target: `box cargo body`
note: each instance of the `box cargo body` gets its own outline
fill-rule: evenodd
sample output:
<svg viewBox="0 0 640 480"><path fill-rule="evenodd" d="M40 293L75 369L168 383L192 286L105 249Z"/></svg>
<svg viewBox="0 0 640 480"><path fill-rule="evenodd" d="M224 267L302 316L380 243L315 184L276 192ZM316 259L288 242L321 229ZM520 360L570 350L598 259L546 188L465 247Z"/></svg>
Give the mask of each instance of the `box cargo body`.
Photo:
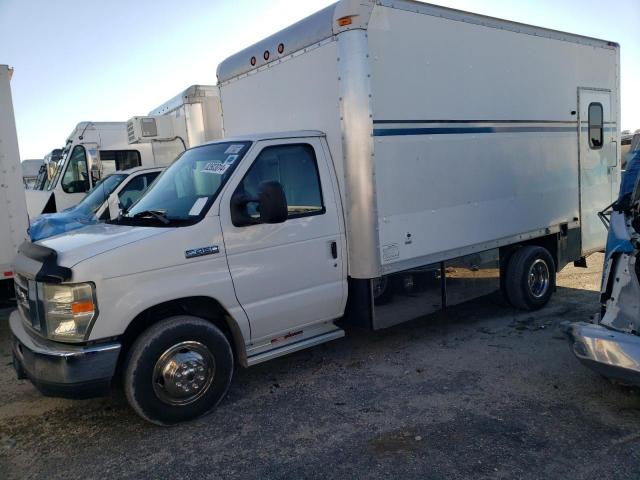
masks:
<svg viewBox="0 0 640 480"><path fill-rule="evenodd" d="M209 85L193 85L153 110L145 117L136 116L128 120L127 125L128 144L151 144L155 155L163 154L175 158L186 149L217 139L222 138L222 118L218 87Z"/></svg>
<svg viewBox="0 0 640 480"><path fill-rule="evenodd" d="M0 285L0 298L5 293L5 286L13 282L12 265L17 249L26 236L27 220L27 215L17 138L10 86L10 82L13 71L6 65L0 65Z"/></svg>
<svg viewBox="0 0 640 480"><path fill-rule="evenodd" d="M606 234L595 213L610 204L619 184L617 141L619 137L619 50L617 44L410 1L381 1L373 2L339 2L224 61L218 70L226 136L295 129L316 129L326 133L346 210L349 253L349 273L352 278L372 278L561 232L572 240L569 248L583 256L603 248ZM603 105L604 145L598 150L588 149L588 106L594 102Z"/></svg>
<svg viewBox="0 0 640 480"><path fill-rule="evenodd" d="M222 117L219 93L218 87L213 85L192 85L168 101L149 112L149 116L163 116L173 119L180 133L184 132L184 140L188 147L199 145L207 141L218 139L222 137Z"/></svg>

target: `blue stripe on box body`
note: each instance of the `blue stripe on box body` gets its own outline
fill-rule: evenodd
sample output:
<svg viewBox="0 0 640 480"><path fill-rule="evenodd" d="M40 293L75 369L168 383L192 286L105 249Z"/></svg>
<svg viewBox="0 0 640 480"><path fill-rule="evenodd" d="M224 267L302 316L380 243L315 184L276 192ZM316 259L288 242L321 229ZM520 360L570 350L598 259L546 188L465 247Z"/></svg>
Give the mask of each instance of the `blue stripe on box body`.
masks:
<svg viewBox="0 0 640 480"><path fill-rule="evenodd" d="M402 127L383 128L377 127L373 129L373 136L435 135L468 134L513 133L563 132L576 132L578 123L573 121L539 120L373 120L374 125L410 125L421 124L425 125L438 124L438 126ZM522 125L524 124L539 124L537 125ZM486 125L488 124L500 124L498 125ZM472 126L469 124L477 124Z"/></svg>

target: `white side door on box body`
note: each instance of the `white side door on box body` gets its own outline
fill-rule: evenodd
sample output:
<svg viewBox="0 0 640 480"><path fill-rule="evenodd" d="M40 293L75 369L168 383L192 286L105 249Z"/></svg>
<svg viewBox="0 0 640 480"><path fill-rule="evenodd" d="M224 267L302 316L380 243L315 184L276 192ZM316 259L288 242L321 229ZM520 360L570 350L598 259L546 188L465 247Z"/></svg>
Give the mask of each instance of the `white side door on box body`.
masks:
<svg viewBox="0 0 640 480"><path fill-rule="evenodd" d="M226 188L220 204L220 215L228 262L237 298L249 318L253 342L300 330L308 326L337 318L343 314L346 301L345 241L342 217L338 210L337 185L320 140L316 138L259 141L235 174L235 181ZM232 221L230 205L234 194L257 195L260 182L277 181L283 185L289 210L289 217L284 223L235 226ZM246 214L258 219L257 204L248 204Z"/></svg>
<svg viewBox="0 0 640 480"><path fill-rule="evenodd" d="M597 214L610 205L617 195L620 177L617 147L618 130L612 103L611 91L580 88L578 93L579 105L580 207L582 239L582 254L586 255L604 249L606 241L607 231Z"/></svg>

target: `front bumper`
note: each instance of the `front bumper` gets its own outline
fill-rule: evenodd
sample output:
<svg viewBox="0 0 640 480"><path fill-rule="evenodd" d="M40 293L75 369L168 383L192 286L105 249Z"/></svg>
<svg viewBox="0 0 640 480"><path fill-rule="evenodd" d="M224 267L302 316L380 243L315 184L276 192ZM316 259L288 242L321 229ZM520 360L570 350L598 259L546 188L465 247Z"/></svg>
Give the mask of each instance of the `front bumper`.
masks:
<svg viewBox="0 0 640 480"><path fill-rule="evenodd" d="M610 379L626 385L640 385L640 336L609 329L601 325L582 322L578 322L567 325L565 331L572 345L572 351L585 366Z"/></svg>
<svg viewBox="0 0 640 480"><path fill-rule="evenodd" d="M38 337L28 332L23 323L19 312L15 310L11 315L9 321L12 334L12 345L14 365L19 378L27 378L45 395L72 398L84 398L105 395L109 393L121 348L120 343L113 343L88 346L79 346L63 344Z"/></svg>

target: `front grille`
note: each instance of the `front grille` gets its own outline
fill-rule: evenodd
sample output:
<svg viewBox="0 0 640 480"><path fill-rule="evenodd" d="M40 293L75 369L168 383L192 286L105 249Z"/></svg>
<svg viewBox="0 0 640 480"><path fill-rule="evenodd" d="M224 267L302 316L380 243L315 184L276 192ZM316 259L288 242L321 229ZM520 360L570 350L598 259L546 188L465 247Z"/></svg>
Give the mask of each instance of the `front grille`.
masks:
<svg viewBox="0 0 640 480"><path fill-rule="evenodd" d="M22 275L16 273L14 280L18 310L19 310L25 323L36 331L42 331L41 318L40 312L41 310L38 298L36 281L28 279Z"/></svg>
<svg viewBox="0 0 640 480"><path fill-rule="evenodd" d="M22 276L17 273L14 277L15 291L17 303L18 308L22 315L23 319L30 319L30 310L28 294L28 281Z"/></svg>

